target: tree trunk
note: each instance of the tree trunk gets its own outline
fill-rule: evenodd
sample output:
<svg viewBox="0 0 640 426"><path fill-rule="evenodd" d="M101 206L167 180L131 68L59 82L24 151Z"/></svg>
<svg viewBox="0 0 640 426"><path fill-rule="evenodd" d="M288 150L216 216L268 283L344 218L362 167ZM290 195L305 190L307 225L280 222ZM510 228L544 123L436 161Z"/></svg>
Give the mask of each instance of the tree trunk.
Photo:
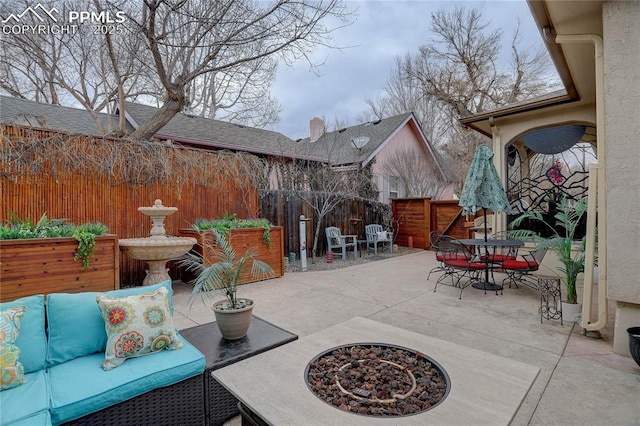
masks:
<svg viewBox="0 0 640 426"><path fill-rule="evenodd" d="M178 113L182 110L185 104L185 100L184 91L181 89L174 89L170 91L165 102L149 120L138 127L128 138L132 140L149 140L167 123Z"/></svg>
<svg viewBox="0 0 640 426"><path fill-rule="evenodd" d="M317 219L316 229L314 235L314 240L312 254L312 258L315 264L315 259L317 256L317 248L320 231L321 230L322 216Z"/></svg>

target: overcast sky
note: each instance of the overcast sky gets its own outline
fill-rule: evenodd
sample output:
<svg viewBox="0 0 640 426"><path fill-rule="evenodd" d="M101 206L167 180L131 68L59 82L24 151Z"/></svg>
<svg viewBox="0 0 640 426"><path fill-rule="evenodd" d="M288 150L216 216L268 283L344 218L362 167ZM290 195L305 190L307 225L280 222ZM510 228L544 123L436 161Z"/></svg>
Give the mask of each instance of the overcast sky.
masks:
<svg viewBox="0 0 640 426"><path fill-rule="evenodd" d="M375 97L382 93L385 83L394 67L396 57L417 53L419 46L428 43L432 37L429 30L431 13L439 9L449 10L461 4L468 8L477 8L482 12L483 22L488 22L491 28L501 28L503 32L503 41L509 45L519 18L524 48L531 46L540 47L543 43L525 0L481 1L441 1L421 0L407 1L385 0L348 1L348 7L358 9L352 25L338 30L333 35L333 44L339 46L354 46L343 50L327 49L318 50L314 56L317 61L325 60L317 75L311 71L307 62L301 61L289 67L284 64L280 65L272 93L282 105L281 122L272 128L293 139L309 136L309 119L315 116L324 117L329 125L338 119L352 125L356 124L356 116L367 110L365 97ZM507 46L504 52L507 60L510 53Z"/></svg>

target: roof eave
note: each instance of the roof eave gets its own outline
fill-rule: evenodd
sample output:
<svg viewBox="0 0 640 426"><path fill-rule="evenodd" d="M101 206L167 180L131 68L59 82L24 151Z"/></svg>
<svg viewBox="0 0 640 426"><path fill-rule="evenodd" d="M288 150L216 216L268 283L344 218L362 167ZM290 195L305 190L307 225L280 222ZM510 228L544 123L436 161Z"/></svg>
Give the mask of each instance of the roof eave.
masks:
<svg viewBox="0 0 640 426"><path fill-rule="evenodd" d="M485 112L464 117L458 120L460 123L488 137L492 137L491 133L482 128L479 123L485 120L491 120L497 118L550 107L580 100L579 96L575 83L572 78L568 64L562 50L561 45L546 39L544 30L553 32L553 27L545 0L526 0L533 18L544 42L548 52L562 83L566 93L563 95L537 100L527 103L514 106L509 106L491 111Z"/></svg>
<svg viewBox="0 0 640 426"><path fill-rule="evenodd" d="M424 133L415 116L412 111L410 118L411 119L406 122L413 121L414 125L421 137L422 141L426 148L432 156L433 160L441 174L441 175L445 181L448 181L448 177L444 170L442 164L440 163L439 156L436 154L435 149L431 144L431 143L427 137Z"/></svg>
<svg viewBox="0 0 640 426"><path fill-rule="evenodd" d="M533 101L529 103L521 104L514 106L509 106L460 118L459 122L491 138L491 133L486 131L478 124L486 120L490 121L498 118L536 110L564 104L566 103L578 101L579 99L566 94L558 96Z"/></svg>
<svg viewBox="0 0 640 426"><path fill-rule="evenodd" d="M545 29L553 31L553 27L545 1L537 0L527 0L530 11L547 49L558 74L567 93L570 98L576 100L579 96L575 83L572 78L568 64L561 47L561 45L552 40L548 40L545 34Z"/></svg>
<svg viewBox="0 0 640 426"><path fill-rule="evenodd" d="M366 167L377 155L392 138L399 132L402 127L406 125L409 120L413 117L413 113L409 113L401 123L397 126L394 129L377 147L362 159L360 160L362 167Z"/></svg>
<svg viewBox="0 0 640 426"><path fill-rule="evenodd" d="M326 163L326 160L318 157L305 156L282 152L275 152L271 150L252 147L241 146L236 144L231 144L219 142L205 141L198 139L190 138L167 134L157 133L153 135L155 138L164 139L199 147L205 147L247 152L251 153L281 157L286 157L294 159L299 159Z"/></svg>

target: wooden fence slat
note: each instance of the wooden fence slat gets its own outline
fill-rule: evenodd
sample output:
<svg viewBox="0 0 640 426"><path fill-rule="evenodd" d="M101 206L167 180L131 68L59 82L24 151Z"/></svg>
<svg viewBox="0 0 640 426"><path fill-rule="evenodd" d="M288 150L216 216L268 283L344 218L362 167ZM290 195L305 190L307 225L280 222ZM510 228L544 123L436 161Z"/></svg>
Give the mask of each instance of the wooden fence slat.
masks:
<svg viewBox="0 0 640 426"><path fill-rule="evenodd" d="M392 208L397 234L396 242L401 245L407 245L409 237L413 238L413 247L430 249L429 233L438 230L441 234L446 234L459 239L468 238L468 231L463 224L466 222L465 217L461 214L462 210L458 205L458 200L432 200L428 198L406 198L392 200Z"/></svg>
<svg viewBox="0 0 640 426"><path fill-rule="evenodd" d="M260 204L262 216L275 224L283 226L285 233L284 248L285 256L294 251L298 256L300 252L300 244L299 219L302 214L307 220L306 225L306 244L308 257L312 256L313 241L317 223L313 209L296 194L290 191L272 190L260 190ZM325 255L327 250L326 238L323 230L329 226L335 226L341 229L343 234L357 234L360 239L364 239L364 225L372 223L384 224L385 220L384 210L390 207L374 201L357 198L342 200L335 209L325 216L320 225L317 252L318 257ZM315 196L322 197L320 193L309 192L304 194L309 203ZM379 205L377 209L372 208L375 204ZM351 219L358 219L356 222Z"/></svg>
<svg viewBox="0 0 640 426"><path fill-rule="evenodd" d="M235 213L239 218L263 217L284 229L283 241L285 254L300 252L299 231L299 216L303 215L310 220L306 224L308 256L311 256L316 222L313 209L295 194L287 191L260 191L256 188L243 188L230 178L221 178L221 184L211 187L191 182L181 185L164 182L153 182L145 184L132 184L121 182L111 182L109 177L92 174L79 174L57 169L39 171L33 175L7 176L0 177L0 222L9 218L9 212L14 212L21 218L29 217L37 221L45 212L49 218L67 218L71 223L100 222L109 226L109 232L117 235L119 239L147 237L151 228L151 220L137 211L138 206L152 206L155 199L161 199L165 206L177 207L178 211L165 219L165 227L168 235L177 235L178 229L190 226L196 219L221 217L224 213ZM326 254L326 240L323 229L329 226L338 226L344 233L356 234L364 240L364 225L371 223L378 223L391 228L388 206L368 200L350 199L342 202L321 221L318 242L318 256ZM146 263L119 254L119 273L121 286L139 285L145 277ZM10 138L35 137L45 139L54 135L70 136L50 131L5 126L3 137ZM167 265L171 278L181 279L181 272L171 260ZM85 143L95 142L92 137L84 137ZM309 202L315 196L322 195L309 193ZM204 155L219 155L213 151Z"/></svg>
<svg viewBox="0 0 640 426"><path fill-rule="evenodd" d="M239 217L255 217L259 205L257 188L242 188L229 178L221 178L223 184L210 187L191 182L181 186L166 182L154 182L142 185L124 183L112 184L107 176L73 174L66 170L47 170L28 176L0 176L0 222L9 218L9 212L14 212L22 219L29 217L36 222L45 212L49 218L67 218L71 223L100 222L108 226L109 232L117 235L121 239L127 238L148 237L151 227L151 220L136 210L140 206L152 206L155 199L161 199L165 206L177 207L178 211L165 219L165 227L168 235L177 235L179 228L188 227L197 219L221 217L225 213L235 213ZM119 265L120 282L125 286L141 284L145 276L146 262L137 261L120 254ZM29 130L5 125L3 138L23 138L31 135L43 139L60 133L38 130ZM173 262L168 262L170 276L175 279L180 278L180 272ZM219 155L212 151L204 155ZM85 141L92 141L92 137L85 137Z"/></svg>

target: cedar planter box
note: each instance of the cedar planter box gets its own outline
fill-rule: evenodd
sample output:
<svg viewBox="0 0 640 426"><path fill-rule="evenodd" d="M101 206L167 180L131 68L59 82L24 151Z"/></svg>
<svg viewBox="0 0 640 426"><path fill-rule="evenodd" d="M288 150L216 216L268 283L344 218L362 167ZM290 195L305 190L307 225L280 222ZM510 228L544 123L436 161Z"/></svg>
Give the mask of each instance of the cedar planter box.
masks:
<svg viewBox="0 0 640 426"><path fill-rule="evenodd" d="M117 236L113 234L96 237L96 243L93 255L86 270L82 270L82 260L74 260L78 243L76 239L71 237L30 239L4 240L0 241L0 302L10 301L25 296L58 292L73 293L89 291L107 291L119 288L119 249Z"/></svg>
<svg viewBox="0 0 640 426"><path fill-rule="evenodd" d="M283 227L272 227L270 231L270 235L272 246L270 250L263 238L263 228L237 228L229 230L228 240L238 255L242 255L248 248L253 248L258 259L268 264L273 270L273 278L282 276L284 273L284 250ZM200 232L187 228L179 229L179 235L183 237L192 237L197 239L198 243L194 246L193 250L197 251L207 261L211 260L207 253L202 253L203 247L213 244L214 240L212 231L206 231ZM252 279L250 268L248 268L240 275L239 284L244 284L256 281L256 279ZM194 278L185 276L183 280L189 281ZM182 272L184 277L186 272Z"/></svg>

